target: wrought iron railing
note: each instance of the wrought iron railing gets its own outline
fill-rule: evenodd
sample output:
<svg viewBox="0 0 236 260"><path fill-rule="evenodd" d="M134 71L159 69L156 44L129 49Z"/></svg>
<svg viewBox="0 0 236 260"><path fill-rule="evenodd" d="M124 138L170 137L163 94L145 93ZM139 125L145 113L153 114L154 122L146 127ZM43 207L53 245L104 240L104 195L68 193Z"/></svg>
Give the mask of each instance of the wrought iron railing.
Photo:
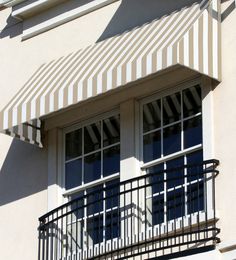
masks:
<svg viewBox="0 0 236 260"><path fill-rule="evenodd" d="M126 259L143 254L164 254L166 250L185 250L189 248L216 244L220 239L216 237L220 230L216 228L215 203L215 178L218 173L216 169L218 160L208 160L196 165L185 165L181 167L156 172L111 185L84 195L80 195L76 198L39 218L40 223L39 230L39 260L66 260L95 259Z"/></svg>

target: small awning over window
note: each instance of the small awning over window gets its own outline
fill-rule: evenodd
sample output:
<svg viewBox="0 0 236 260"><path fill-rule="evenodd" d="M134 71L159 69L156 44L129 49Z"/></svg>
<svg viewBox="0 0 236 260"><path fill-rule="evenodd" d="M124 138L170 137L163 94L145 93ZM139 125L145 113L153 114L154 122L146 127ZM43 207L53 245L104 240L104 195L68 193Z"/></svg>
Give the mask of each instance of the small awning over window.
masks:
<svg viewBox="0 0 236 260"><path fill-rule="evenodd" d="M151 22L120 35L116 36L43 65L35 73L0 114L0 130L10 135L41 146L41 125L40 118L89 98L94 97L118 87L124 86L139 79L146 77L175 65L181 65L220 81L220 47L219 0L204 0L200 3L197 2L191 6Z"/></svg>

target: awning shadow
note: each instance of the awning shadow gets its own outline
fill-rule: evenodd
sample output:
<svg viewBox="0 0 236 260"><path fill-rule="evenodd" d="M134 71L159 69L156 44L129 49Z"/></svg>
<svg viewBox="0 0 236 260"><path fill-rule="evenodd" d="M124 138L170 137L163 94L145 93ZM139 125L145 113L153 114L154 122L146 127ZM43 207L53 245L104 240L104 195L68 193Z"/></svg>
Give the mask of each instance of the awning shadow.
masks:
<svg viewBox="0 0 236 260"><path fill-rule="evenodd" d="M23 30L23 26L22 21L20 21L16 19L10 15L7 19L6 22L6 26L1 30L0 31L0 39L7 37L13 38L22 34Z"/></svg>
<svg viewBox="0 0 236 260"><path fill-rule="evenodd" d="M97 41L99 42L116 35L121 34L134 28L139 27L146 23L153 21L155 19L159 19L164 16L188 7L195 3L200 3L202 0L180 0L176 1L170 0L148 0L148 5L146 0L122 0L122 2L104 31Z"/></svg>
<svg viewBox="0 0 236 260"><path fill-rule="evenodd" d="M2 166L0 170L0 206L10 203L29 196L37 193L47 189L47 152L45 149L41 149L34 146L15 139L14 138Z"/></svg>

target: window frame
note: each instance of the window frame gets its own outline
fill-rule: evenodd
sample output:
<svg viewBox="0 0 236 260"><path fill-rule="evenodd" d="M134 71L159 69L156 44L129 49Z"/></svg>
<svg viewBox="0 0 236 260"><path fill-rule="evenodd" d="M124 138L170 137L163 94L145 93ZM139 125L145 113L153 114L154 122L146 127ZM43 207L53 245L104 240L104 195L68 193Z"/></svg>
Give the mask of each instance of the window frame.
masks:
<svg viewBox="0 0 236 260"><path fill-rule="evenodd" d="M61 146L61 151L60 156L61 160L60 164L61 170L60 176L61 176L60 183L61 181L61 193L62 203L66 203L70 201L70 196L77 193L82 192L87 195L88 190L92 188L96 188L96 186L101 186L106 187L107 183L112 182L110 181L120 180L120 172L89 182L85 184L83 183L76 187L66 190L65 185L65 170L66 158L65 154L66 150L66 134L76 130L98 122L114 116L120 115L120 109L116 108L108 112L105 112L96 116L86 119L78 123L69 126L62 129L61 136L58 138L62 141ZM106 240L105 238L106 226L106 220L105 216L119 207L113 206L107 209L103 202L101 211L88 215L87 209L83 209L85 215L80 219L75 220L79 222L82 220L86 222L84 224L86 227L84 227L87 232L87 221L102 215L103 223L101 224L103 228L102 233L103 231L103 240L100 245L107 244L111 244L112 241L117 241L119 237ZM102 159L103 159L102 155L104 150L110 147L114 147L121 144L121 140L113 144L107 146L103 148L103 144L101 142L101 147L98 149L88 153L86 155L94 154L99 151L101 152L101 166L102 164ZM68 222L67 225L70 226L76 222ZM102 196L106 199L106 192L103 192ZM99 244L94 244L95 247L99 249ZM86 156L82 153L83 159ZM82 136L82 138L82 144L84 141ZM89 244L88 249L91 247ZM81 158L80 157L75 158ZM102 173L102 167L101 170Z"/></svg>
<svg viewBox="0 0 236 260"><path fill-rule="evenodd" d="M144 98L139 102L140 106L139 112L140 111L139 117L140 119L139 125L140 131L140 137L139 141L140 145L140 151L139 149L140 157L139 155L140 160L140 164L139 164L141 171L149 167L157 165L159 163L164 162L168 160L174 159L180 156L185 153L188 153L203 149L203 141L202 139L202 144L199 144L192 147L188 148L185 149L177 152L151 161L146 163L143 162L143 110L143 106L146 104L156 100L161 99L170 95L198 85L201 87L201 91L203 90L201 81L197 80L182 85L177 87L166 90ZM184 119L182 118L179 120L169 124L165 125L165 127L164 128L175 124L180 123L182 124L185 120L188 120L196 117L200 115L201 113L202 119L203 122L203 105L202 108L202 112L197 114L198 115L190 116ZM159 127L154 130L148 131L146 134L150 132L154 132L158 129L164 129L162 128L164 127ZM202 133L204 132L203 125L202 127ZM181 138L182 140L182 135L183 133L181 131ZM182 148L182 144L181 142L181 146Z"/></svg>
<svg viewBox="0 0 236 260"><path fill-rule="evenodd" d="M209 159L213 157L213 133L212 135L213 125L212 95L210 92L212 89L212 82L203 77L198 77L190 81L177 85L172 85L153 94L133 100L134 108L134 112L135 128L132 134L135 134L135 150L134 152L137 160L132 162L133 166L137 167L137 174L141 175L145 174L145 165L143 164L141 151L143 150L142 139L142 113L141 104L146 101L146 102L161 98L192 86L197 85L201 86L202 94L202 128L203 138L201 147L204 147L203 152L203 159ZM65 127L66 128L57 129L58 136L53 136L58 142L57 153L58 159L58 184L60 185L58 198L59 204L65 203L68 196L74 193L103 183L109 181L116 179L124 174L121 167L120 170L120 174L115 176L112 175L102 179L97 180L92 183L86 184L80 188L75 188L65 191L65 176L64 167L65 163L62 159L64 158L65 144L65 132L73 131L73 129L77 129L84 126L117 114L120 115L121 122L122 112L121 107L93 116L89 117L89 118ZM171 221L168 221L168 230L171 231ZM170 156L171 160L180 155L176 153L175 157ZM211 184L207 188L208 191L213 188ZM120 138L120 146L122 143L122 133ZM162 224L163 232L160 233L165 233L164 226ZM147 166L152 166L149 162ZM106 243L111 243L107 239ZM120 129L122 132L122 123ZM185 224L188 223L186 218ZM199 147L195 147L198 151ZM162 159L166 160L167 157ZM207 148L205 145L206 142Z"/></svg>
<svg viewBox="0 0 236 260"><path fill-rule="evenodd" d="M212 99L211 101L211 95L209 99L205 98L206 94L210 94L211 88L211 81L207 80L203 77L199 77L190 81L180 84L174 87L172 85L170 88L166 89L145 97L139 100L139 133L138 137L139 147L139 168L142 176L148 173L148 168L152 167L157 165L177 158L183 156L185 159L185 156L191 153L202 150L203 154L203 161L212 158L213 154L212 143L213 145L212 135L213 129L212 125L208 126L213 123ZM183 146L183 132L181 128L181 150L172 154L167 155L151 161L144 163L143 146L143 106L148 103L168 96L173 94L195 86L198 85L201 87L201 102L202 108L201 112L202 124L202 143L186 149L182 150ZM203 210L200 215L200 219L204 219L205 210L210 218L214 218L213 205L214 202L211 195L213 191L212 188L213 180L209 180L206 188L207 192L207 208ZM171 229L171 225L175 222L180 225L180 221L184 218L184 222L188 223L188 218L190 217L197 222L196 215L195 213L190 213L189 215L186 211L184 216L179 218L167 221L165 220L167 212L165 208L164 215L164 222ZM176 124L181 121L181 126L184 121L181 114L181 119L177 121L167 125ZM197 117L197 115L192 116L188 117L187 116L188 120L192 118ZM188 183L184 183L184 187L188 187ZM158 129L163 129L163 124L161 127L154 130L155 131ZM165 188L164 192L167 196L167 191ZM207 145L211 145L211 148L206 147ZM209 127L210 131L206 128ZM208 115L211 118L207 118ZM164 204L166 201L164 198ZM186 161L183 162L186 164Z"/></svg>
<svg viewBox="0 0 236 260"><path fill-rule="evenodd" d="M68 199L70 195L92 188L98 185L101 185L109 181L111 181L119 178L120 176L120 172L86 183L87 184L83 183L82 184L76 187L67 190L65 187L65 166L66 162L65 157L65 138L67 133L74 131L80 128L86 127L86 126L97 122L113 116L120 115L120 113L119 109L115 109L93 117L74 124L67 127L63 128L62 133L62 144L61 163L62 167L61 174L62 175L61 182L61 189L63 198L65 203L68 202L69 199ZM102 155L102 151L110 147L110 145L104 148L102 145L99 149L89 153L87 155L96 153L96 151L100 151ZM120 145L121 141L113 144L112 143L111 147L115 146ZM82 144L84 141L82 137L82 139ZM103 158L101 156L101 162ZM83 156L84 159L84 153L82 156Z"/></svg>

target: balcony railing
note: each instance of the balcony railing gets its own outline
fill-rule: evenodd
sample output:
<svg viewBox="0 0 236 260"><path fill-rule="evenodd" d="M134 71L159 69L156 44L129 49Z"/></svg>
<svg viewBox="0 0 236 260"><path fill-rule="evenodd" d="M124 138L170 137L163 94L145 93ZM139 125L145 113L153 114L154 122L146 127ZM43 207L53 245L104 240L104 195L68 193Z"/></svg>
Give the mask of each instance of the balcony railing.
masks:
<svg viewBox="0 0 236 260"><path fill-rule="evenodd" d="M122 182L100 189L96 189L91 193L81 195L67 203L40 217L39 236L39 260L70 260L93 259L127 259L139 255L157 256L169 252L174 252L202 246L215 245L220 239L216 237L220 230L216 228L215 203L215 178L218 173L216 169L218 160L208 160L199 164L189 165L162 171L158 171Z"/></svg>

